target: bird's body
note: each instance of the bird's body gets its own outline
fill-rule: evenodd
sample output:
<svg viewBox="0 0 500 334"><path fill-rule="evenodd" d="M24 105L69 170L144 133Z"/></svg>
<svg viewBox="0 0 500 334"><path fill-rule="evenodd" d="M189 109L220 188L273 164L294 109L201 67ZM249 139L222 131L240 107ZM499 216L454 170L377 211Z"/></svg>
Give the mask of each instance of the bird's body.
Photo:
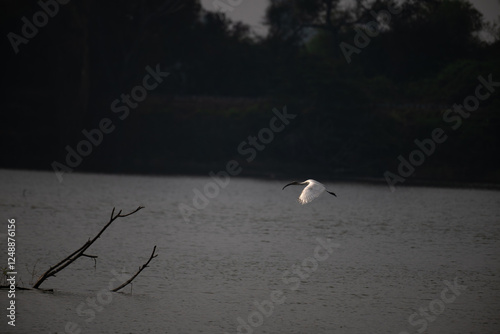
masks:
<svg viewBox="0 0 500 334"><path fill-rule="evenodd" d="M295 181L284 186L283 189L290 185L307 185L303 190L298 199L299 203L304 204L310 203L313 200L326 190L329 193L336 196L336 194L327 190L325 186L319 182L311 179L309 179L303 182L299 182Z"/></svg>

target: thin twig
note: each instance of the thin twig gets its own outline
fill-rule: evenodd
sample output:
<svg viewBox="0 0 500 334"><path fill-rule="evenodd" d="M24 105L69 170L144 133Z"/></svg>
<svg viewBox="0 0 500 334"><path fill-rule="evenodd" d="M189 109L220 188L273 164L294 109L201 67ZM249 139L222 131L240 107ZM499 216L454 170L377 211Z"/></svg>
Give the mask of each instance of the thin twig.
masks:
<svg viewBox="0 0 500 334"><path fill-rule="evenodd" d="M98 258L98 256L83 254L81 256L87 257L95 259L96 258Z"/></svg>
<svg viewBox="0 0 500 334"><path fill-rule="evenodd" d="M136 273L128 280L116 288L110 291L115 292L116 292L120 290L132 282L141 272L143 270L146 268L152 259L158 256L158 254L155 255L156 247L156 245L155 245L151 254L151 255L146 263L142 265Z"/></svg>

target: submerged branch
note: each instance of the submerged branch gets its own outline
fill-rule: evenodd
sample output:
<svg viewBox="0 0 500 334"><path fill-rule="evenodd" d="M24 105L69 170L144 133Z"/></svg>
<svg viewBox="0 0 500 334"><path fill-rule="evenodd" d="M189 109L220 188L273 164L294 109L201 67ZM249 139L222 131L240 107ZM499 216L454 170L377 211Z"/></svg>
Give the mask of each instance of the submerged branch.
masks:
<svg viewBox="0 0 500 334"><path fill-rule="evenodd" d="M116 288L110 291L115 292L116 292L120 290L132 282L148 265L152 259L158 256L158 254L155 254L156 249L156 245L155 245L151 254L147 262L141 266L137 272L128 280Z"/></svg>
<svg viewBox="0 0 500 334"><path fill-rule="evenodd" d="M39 286L47 279L52 276L53 276L68 266L81 256L92 258L95 260L98 256L83 254L102 234L117 218L121 218L126 217L135 213L143 208L145 207L140 206L132 212L122 215L121 210L114 216L115 208L113 208L110 218L108 222L93 239L87 241L78 249L65 258L55 265L49 268L45 273L41 275L37 281L33 286L34 289L39 289Z"/></svg>

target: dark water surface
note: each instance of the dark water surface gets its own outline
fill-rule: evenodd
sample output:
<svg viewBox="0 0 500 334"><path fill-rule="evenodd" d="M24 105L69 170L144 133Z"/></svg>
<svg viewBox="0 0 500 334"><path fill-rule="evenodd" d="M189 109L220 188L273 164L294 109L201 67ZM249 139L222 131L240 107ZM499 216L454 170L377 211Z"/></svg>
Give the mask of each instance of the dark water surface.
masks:
<svg viewBox="0 0 500 334"><path fill-rule="evenodd" d="M203 210L193 209L188 223L179 212L180 203L193 207L193 189L203 190L212 180L207 177L155 177L78 174L64 175L64 183L59 183L53 173L0 170L0 204L3 223L0 227L0 268L7 265L7 219L16 218L16 264L20 285L30 286L33 268L39 275L94 236L108 220L113 206L128 213L141 204L146 208L131 216L117 220L86 253L98 256L97 267L91 258L82 258L43 284L42 288L53 288L56 292L16 291L16 327L7 326L7 291L1 290L0 333L108 333L420 333L500 333L500 191L419 187L400 187L392 194L387 186L344 183L327 185L338 197L325 194L310 204L302 206L295 202L302 188L290 187L282 191L283 181L233 178L217 195L215 187L207 186L214 196ZM131 275L147 260L155 244L159 254L132 284L119 293L108 293L109 288Z"/></svg>

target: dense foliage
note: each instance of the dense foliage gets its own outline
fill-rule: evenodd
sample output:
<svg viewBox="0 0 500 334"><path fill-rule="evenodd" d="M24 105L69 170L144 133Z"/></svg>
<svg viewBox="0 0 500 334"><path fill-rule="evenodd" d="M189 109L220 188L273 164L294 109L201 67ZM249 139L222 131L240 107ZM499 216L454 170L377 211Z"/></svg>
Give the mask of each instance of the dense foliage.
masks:
<svg viewBox="0 0 500 334"><path fill-rule="evenodd" d="M434 128L444 128L449 136L411 177L440 180L500 181L498 158L500 113L500 86L455 130L443 120L446 111L476 92L480 76L500 82L500 35L469 2L460 0L408 0L399 5L391 0L355 1L347 8L338 0L272 0L266 14L267 37L254 36L248 26L231 21L224 14L204 11L197 0L102 1L76 0L63 4L50 0L44 2L9 0L0 4L3 64L2 86L3 102L0 126L2 148L1 167L51 169L54 161L64 163L68 146L74 148L86 138L82 131L98 128L103 117L111 119L116 128L102 139L75 169L116 172L203 173L222 169L228 160L237 159L245 167L244 174L291 175L313 177L312 173L332 177L359 176L382 177L386 170L397 171L399 154L406 157L415 149L415 139L430 138ZM274 106L281 111L284 105L296 117L250 162L238 150L238 145L269 125ZM147 96L122 119L112 110L113 101L142 83L148 67L170 73ZM57 12L38 28L35 35L21 43L11 33L23 37L24 18L33 23L33 15L42 10L40 3L57 4ZM494 40L487 43L478 37L486 28Z"/></svg>

